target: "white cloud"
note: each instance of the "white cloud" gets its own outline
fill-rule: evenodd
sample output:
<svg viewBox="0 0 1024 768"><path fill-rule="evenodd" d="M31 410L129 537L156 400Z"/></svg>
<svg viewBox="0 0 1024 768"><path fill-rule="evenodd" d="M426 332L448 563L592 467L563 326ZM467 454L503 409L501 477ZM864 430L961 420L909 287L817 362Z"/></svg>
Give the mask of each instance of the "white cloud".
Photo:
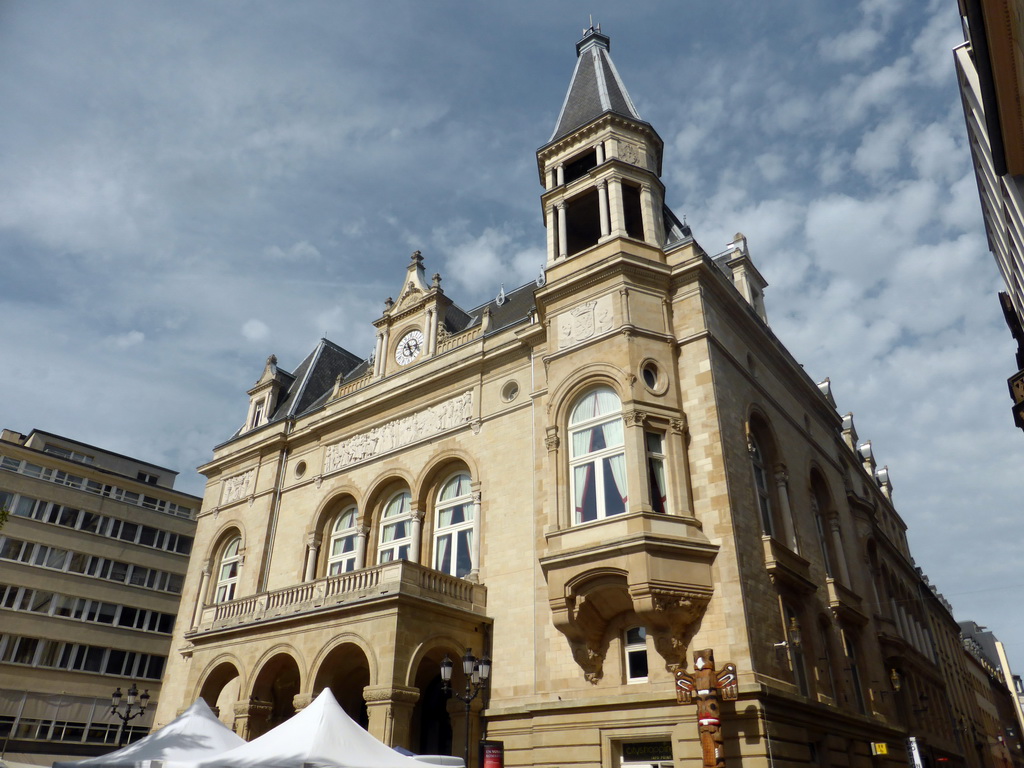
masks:
<svg viewBox="0 0 1024 768"><path fill-rule="evenodd" d="M145 334L139 330L134 330L116 336L110 337L110 340L116 347L124 349L132 347L142 343L145 339Z"/></svg>
<svg viewBox="0 0 1024 768"><path fill-rule="evenodd" d="M317 260L321 258L321 252L306 240L303 240L295 243L286 249L284 249L276 245L270 246L264 249L264 254L270 258L274 259L290 261L307 260Z"/></svg>
<svg viewBox="0 0 1024 768"><path fill-rule="evenodd" d="M249 319L243 325L241 329L242 334L248 341L260 341L266 339L269 335L269 328L263 321L256 319Z"/></svg>
<svg viewBox="0 0 1024 768"><path fill-rule="evenodd" d="M846 32L829 39L823 40L819 45L819 51L826 60L845 62L855 61L861 59L876 49L884 39L883 35L877 30L868 28L861 28Z"/></svg>

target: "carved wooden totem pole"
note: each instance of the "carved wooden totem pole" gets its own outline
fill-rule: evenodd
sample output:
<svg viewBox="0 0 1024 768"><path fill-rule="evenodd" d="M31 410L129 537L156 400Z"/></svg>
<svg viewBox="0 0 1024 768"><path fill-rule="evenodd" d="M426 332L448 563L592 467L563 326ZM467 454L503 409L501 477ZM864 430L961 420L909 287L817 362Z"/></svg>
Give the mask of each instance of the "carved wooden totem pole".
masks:
<svg viewBox="0 0 1024 768"><path fill-rule="evenodd" d="M725 768L718 700L736 700L738 696L737 671L733 663L726 664L721 671L715 670L714 655L711 649L694 652L694 670L692 674L680 669L675 672L677 699L678 703L689 704L696 696L698 729L703 757L703 765L707 768Z"/></svg>

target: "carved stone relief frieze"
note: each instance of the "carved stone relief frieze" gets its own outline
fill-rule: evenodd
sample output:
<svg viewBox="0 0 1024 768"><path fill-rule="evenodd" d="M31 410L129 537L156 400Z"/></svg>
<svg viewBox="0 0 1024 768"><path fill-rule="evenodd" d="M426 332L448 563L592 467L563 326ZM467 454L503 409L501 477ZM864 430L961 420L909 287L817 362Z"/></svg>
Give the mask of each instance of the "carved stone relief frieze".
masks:
<svg viewBox="0 0 1024 768"><path fill-rule="evenodd" d="M406 446L418 441L467 424L473 417L471 391L405 417L391 421L327 447L324 460L323 474L332 473L351 465Z"/></svg>
<svg viewBox="0 0 1024 768"><path fill-rule="evenodd" d="M256 472L255 468L227 478L223 481L222 490L221 505L227 504L244 498L252 493Z"/></svg>
<svg viewBox="0 0 1024 768"><path fill-rule="evenodd" d="M613 326L613 302L611 296L603 296L598 299L584 302L560 314L557 318L558 340L559 349L565 349L612 330Z"/></svg>

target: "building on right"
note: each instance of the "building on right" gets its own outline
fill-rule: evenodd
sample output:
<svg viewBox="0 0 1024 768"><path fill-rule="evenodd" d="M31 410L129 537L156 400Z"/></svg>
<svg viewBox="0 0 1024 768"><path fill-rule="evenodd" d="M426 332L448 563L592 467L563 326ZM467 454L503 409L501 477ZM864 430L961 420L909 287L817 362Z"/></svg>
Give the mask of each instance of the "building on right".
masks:
<svg viewBox="0 0 1024 768"><path fill-rule="evenodd" d="M1013 406L1014 423L1024 430L1024 108L1024 0L958 0L966 42L953 50L988 241L1006 286L1006 291L999 294L1006 321L1017 344L1016 371L1008 380Z"/></svg>

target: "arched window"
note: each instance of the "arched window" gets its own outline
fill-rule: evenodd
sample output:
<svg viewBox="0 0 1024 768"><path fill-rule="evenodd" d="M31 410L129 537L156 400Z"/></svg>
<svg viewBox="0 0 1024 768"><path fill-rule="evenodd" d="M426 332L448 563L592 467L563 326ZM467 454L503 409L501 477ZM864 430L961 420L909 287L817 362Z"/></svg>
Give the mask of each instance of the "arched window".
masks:
<svg viewBox="0 0 1024 768"><path fill-rule="evenodd" d="M646 639L646 631L644 627L633 627L626 630L624 637L626 676L628 683L648 682L648 661Z"/></svg>
<svg viewBox="0 0 1024 768"><path fill-rule="evenodd" d="M236 590L241 561L240 549L241 545L241 536L235 536L227 542L222 552L219 562L214 603L222 603L234 599Z"/></svg>
<svg viewBox="0 0 1024 768"><path fill-rule="evenodd" d="M614 391L607 387L602 387L585 394L573 407L569 421L570 463L573 509L573 525L604 518L625 512L628 499L625 468L623 422L621 415L621 403Z"/></svg>
<svg viewBox="0 0 1024 768"><path fill-rule="evenodd" d="M458 577L466 576L472 569L472 558L474 511L469 474L462 472L449 479L442 487L437 499L434 528L434 569Z"/></svg>
<svg viewBox="0 0 1024 768"><path fill-rule="evenodd" d="M755 484L755 490L757 497L757 503L761 518L763 532L771 537L775 534L773 522L773 516L768 473L764 453L755 436L751 433L749 448Z"/></svg>
<svg viewBox="0 0 1024 768"><path fill-rule="evenodd" d="M409 559L409 553L412 542L411 533L411 494L407 491L402 491L393 495L386 503L380 524L380 541L378 549L378 564L403 559Z"/></svg>
<svg viewBox="0 0 1024 768"><path fill-rule="evenodd" d="M357 541L357 532L356 528L358 517L357 509L354 505L346 508L336 517L331 529L329 546L327 572L329 576L352 571L356 569Z"/></svg>
<svg viewBox="0 0 1024 768"><path fill-rule="evenodd" d="M825 570L828 577L835 577L833 562L831 554L831 546L829 540L828 524L825 520L820 509L816 496L812 491L811 502L811 509L814 519L818 538L824 563Z"/></svg>

